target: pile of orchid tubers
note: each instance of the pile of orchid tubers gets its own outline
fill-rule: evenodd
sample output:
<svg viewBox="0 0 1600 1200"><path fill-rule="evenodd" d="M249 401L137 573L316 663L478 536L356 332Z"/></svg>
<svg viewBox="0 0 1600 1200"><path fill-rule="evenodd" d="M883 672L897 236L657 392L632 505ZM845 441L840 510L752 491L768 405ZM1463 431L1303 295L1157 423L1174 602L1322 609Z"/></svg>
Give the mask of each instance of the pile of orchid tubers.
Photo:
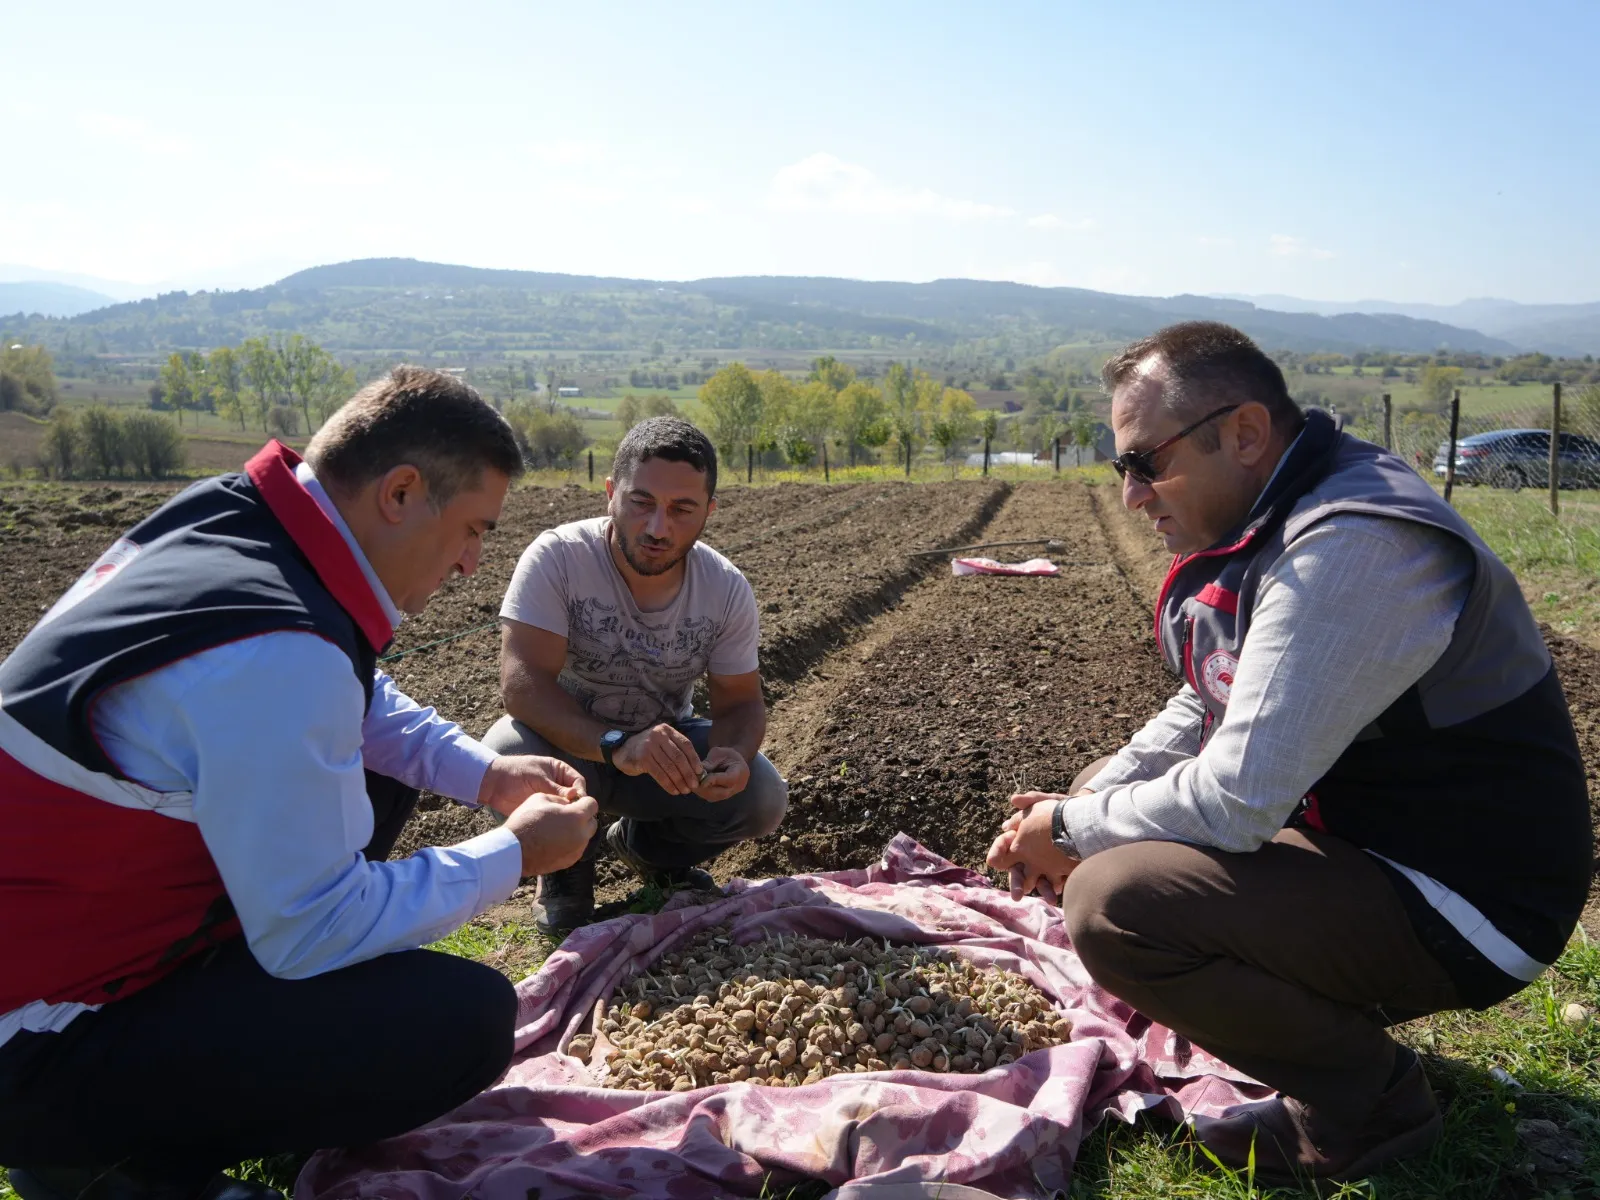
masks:
<svg viewBox="0 0 1600 1200"><path fill-rule="evenodd" d="M683 1091L732 1081L783 1087L815 1083L837 1073L906 1070L976 1073L1013 1062L1023 1054L1069 1041L1073 1027L1036 988L1014 972L978 968L951 954L863 938L850 944L790 935L738 946L718 927L668 954L613 995L595 1033L573 1037L567 1052L580 1059L604 1061L604 1087L643 1091Z"/></svg>

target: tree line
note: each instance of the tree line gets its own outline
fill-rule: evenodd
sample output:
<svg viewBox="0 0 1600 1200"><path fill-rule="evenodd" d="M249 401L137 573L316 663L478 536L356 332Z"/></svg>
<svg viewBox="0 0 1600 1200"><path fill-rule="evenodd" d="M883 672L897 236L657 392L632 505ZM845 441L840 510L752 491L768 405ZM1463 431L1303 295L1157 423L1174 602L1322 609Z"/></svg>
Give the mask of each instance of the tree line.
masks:
<svg viewBox="0 0 1600 1200"><path fill-rule="evenodd" d="M60 405L52 413L44 436L38 465L46 475L62 480L84 475L97 479L130 474L141 478L161 479L180 471L187 463L187 448L182 433L170 419L156 413L136 410L124 413L99 405L79 413Z"/></svg>
<svg viewBox="0 0 1600 1200"><path fill-rule="evenodd" d="M929 443L939 446L943 458L981 432L993 436L996 419L992 412L980 417L972 396L904 363L890 363L881 385L858 377L856 370L830 356L816 358L806 379L796 382L776 370L755 373L738 361L721 367L699 388L699 422L722 452L729 455L748 445L761 452L779 454L787 463L804 468L817 460L829 438L836 439L851 464L893 443L899 453L920 453ZM648 415L625 407L618 418Z"/></svg>
<svg viewBox="0 0 1600 1200"><path fill-rule="evenodd" d="M258 423L263 433L282 437L297 434L302 420L307 433L319 425L354 392L356 385L355 374L319 345L300 334L281 335L248 338L236 346L221 346L209 353L172 351L150 391L152 407L175 411L181 427L184 411L210 411L239 422L241 432Z"/></svg>

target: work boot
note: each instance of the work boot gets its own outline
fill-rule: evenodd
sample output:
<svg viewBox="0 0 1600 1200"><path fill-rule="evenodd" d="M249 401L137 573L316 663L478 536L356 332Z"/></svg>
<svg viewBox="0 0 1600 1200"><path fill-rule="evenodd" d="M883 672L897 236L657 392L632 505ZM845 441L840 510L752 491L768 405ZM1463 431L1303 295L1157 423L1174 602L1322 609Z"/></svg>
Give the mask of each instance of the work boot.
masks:
<svg viewBox="0 0 1600 1200"><path fill-rule="evenodd" d="M648 884L656 886L664 893L687 889L716 892L720 890L710 874L696 867L662 868L649 863L630 849L625 840L625 818L616 821L607 830L605 836L606 844L616 856Z"/></svg>
<svg viewBox="0 0 1600 1200"><path fill-rule="evenodd" d="M1414 1051L1402 1050L1413 1062L1381 1097L1366 1118L1355 1126L1338 1126L1311 1107L1284 1095L1249 1106L1247 1112L1197 1125L1199 1139L1228 1169L1245 1171L1253 1142L1256 1178L1268 1183L1294 1183L1298 1178L1313 1177L1342 1182L1362 1178L1387 1162L1425 1151L1441 1134L1442 1120L1434 1095Z"/></svg>
<svg viewBox="0 0 1600 1200"><path fill-rule="evenodd" d="M37 1168L33 1169L12 1169L9 1174L11 1187L22 1200L285 1200L283 1193L264 1184L238 1180L220 1173L196 1187L193 1183L179 1183L140 1176L120 1168Z"/></svg>
<svg viewBox="0 0 1600 1200"><path fill-rule="evenodd" d="M559 940L574 930L589 923L593 916L595 905L595 860L587 852L585 857L571 867L539 877L537 898L532 906L535 928L547 937Z"/></svg>

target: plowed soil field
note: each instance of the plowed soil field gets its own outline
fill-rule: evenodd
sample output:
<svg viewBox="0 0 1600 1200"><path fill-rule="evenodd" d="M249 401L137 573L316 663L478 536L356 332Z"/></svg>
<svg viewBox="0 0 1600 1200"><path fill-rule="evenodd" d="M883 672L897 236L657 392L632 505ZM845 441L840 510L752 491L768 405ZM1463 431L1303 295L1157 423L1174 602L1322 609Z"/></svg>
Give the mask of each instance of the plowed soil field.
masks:
<svg viewBox="0 0 1600 1200"><path fill-rule="evenodd" d="M1142 521L1122 511L1114 488L1073 478L1013 487L982 484L799 486L725 490L706 536L749 576L762 611L762 656L773 708L767 751L792 783L791 813L779 835L730 851L712 867L719 878L864 864L901 829L957 861L977 866L1014 790L1063 787L1085 763L1119 746L1178 686L1158 664L1148 616L1166 560ZM402 626L388 667L409 694L478 733L499 716L496 614L520 550L544 528L602 512L601 494L572 487L514 492L477 576L449 583L425 613ZM0 486L0 655L7 651L115 536L173 491L159 486ZM918 549L1019 538L1059 539L1062 575L1052 578L951 577L944 557L913 558ZM1600 653L1546 631L1579 731L1593 796L1600 797ZM468 837L487 818L427 797L399 850ZM610 867L604 896L618 897L630 881ZM1042 546L991 551L994 557L1029 558Z"/></svg>

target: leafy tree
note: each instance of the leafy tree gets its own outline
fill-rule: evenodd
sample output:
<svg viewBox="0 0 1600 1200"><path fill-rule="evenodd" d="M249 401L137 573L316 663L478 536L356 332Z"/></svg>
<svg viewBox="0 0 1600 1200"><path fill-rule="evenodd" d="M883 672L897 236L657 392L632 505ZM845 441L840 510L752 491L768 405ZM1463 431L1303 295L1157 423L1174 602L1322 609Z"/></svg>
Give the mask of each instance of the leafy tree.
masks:
<svg viewBox="0 0 1600 1200"><path fill-rule="evenodd" d="M616 417L624 435L642 420L644 415L642 402L633 393L627 393L621 400L616 411Z"/></svg>
<svg viewBox="0 0 1600 1200"><path fill-rule="evenodd" d="M21 411L36 415L48 413L58 401L58 392L52 357L43 345L12 343L8 335L0 349L0 409Z"/></svg>
<svg viewBox="0 0 1600 1200"><path fill-rule="evenodd" d="M48 425L43 444L43 452L48 471L59 479L70 479L81 460L82 436L76 420L70 410L63 407L55 410Z"/></svg>
<svg viewBox="0 0 1600 1200"><path fill-rule="evenodd" d="M244 371L240 355L231 347L224 346L212 350L207 363L207 374L217 410L225 419L237 418L243 431L246 427L246 407L243 396Z"/></svg>
<svg viewBox="0 0 1600 1200"><path fill-rule="evenodd" d="M977 427L976 404L968 392L946 386L942 390L937 410L931 421L931 433L933 441L941 448L941 461L948 461L951 449L968 441Z"/></svg>
<svg viewBox="0 0 1600 1200"><path fill-rule="evenodd" d="M180 428L184 409L193 407L194 385L187 357L180 352L174 351L162 367L160 373L163 400L166 405L177 413Z"/></svg>
<svg viewBox="0 0 1600 1200"><path fill-rule="evenodd" d="M198 351L191 351L188 356L188 364L192 390L193 406L197 411L214 411L213 385L208 373L206 356Z"/></svg>
<svg viewBox="0 0 1600 1200"><path fill-rule="evenodd" d="M1431 409L1440 410L1448 408L1455 389L1460 386L1463 372L1461 368L1430 363L1422 369L1419 379L1425 406Z"/></svg>
<svg viewBox="0 0 1600 1200"><path fill-rule="evenodd" d="M855 464L856 454L859 448L878 448L886 443L891 433L883 397L879 389L870 384L857 380L847 385L840 393L837 402L836 427L846 441L851 465Z"/></svg>
<svg viewBox="0 0 1600 1200"><path fill-rule="evenodd" d="M123 427L116 414L102 406L96 406L84 411L80 424L80 433L85 457L98 476L107 477L121 470L126 460L126 451Z"/></svg>
<svg viewBox="0 0 1600 1200"><path fill-rule="evenodd" d="M742 363L730 363L717 371L699 390L698 397L709 436L724 456L731 456L740 446L754 441L761 425L763 396L756 379Z"/></svg>
<svg viewBox="0 0 1600 1200"><path fill-rule="evenodd" d="M756 439L757 449L763 452L774 449L784 449L792 420L792 410L798 398L798 388L778 370L768 370L755 377L761 396L761 420Z"/></svg>
<svg viewBox="0 0 1600 1200"><path fill-rule="evenodd" d="M542 405L519 404L509 407L506 414L526 459L537 466L553 467L570 464L577 454L589 444L582 423L571 409L562 407L557 413L549 413Z"/></svg>
<svg viewBox="0 0 1600 1200"><path fill-rule="evenodd" d="M999 421L998 414L992 409L983 412L980 423L981 432L986 441L992 442L996 435Z"/></svg>
<svg viewBox="0 0 1600 1200"><path fill-rule="evenodd" d="M807 381L824 383L835 394L842 392L856 377L855 370L830 355L816 358L813 362Z"/></svg>
<svg viewBox="0 0 1600 1200"><path fill-rule="evenodd" d="M254 418L260 421L264 433L269 432L267 417L282 389L281 360L263 336L245 339L238 349L238 356L242 362L243 377L249 386L248 403Z"/></svg>

